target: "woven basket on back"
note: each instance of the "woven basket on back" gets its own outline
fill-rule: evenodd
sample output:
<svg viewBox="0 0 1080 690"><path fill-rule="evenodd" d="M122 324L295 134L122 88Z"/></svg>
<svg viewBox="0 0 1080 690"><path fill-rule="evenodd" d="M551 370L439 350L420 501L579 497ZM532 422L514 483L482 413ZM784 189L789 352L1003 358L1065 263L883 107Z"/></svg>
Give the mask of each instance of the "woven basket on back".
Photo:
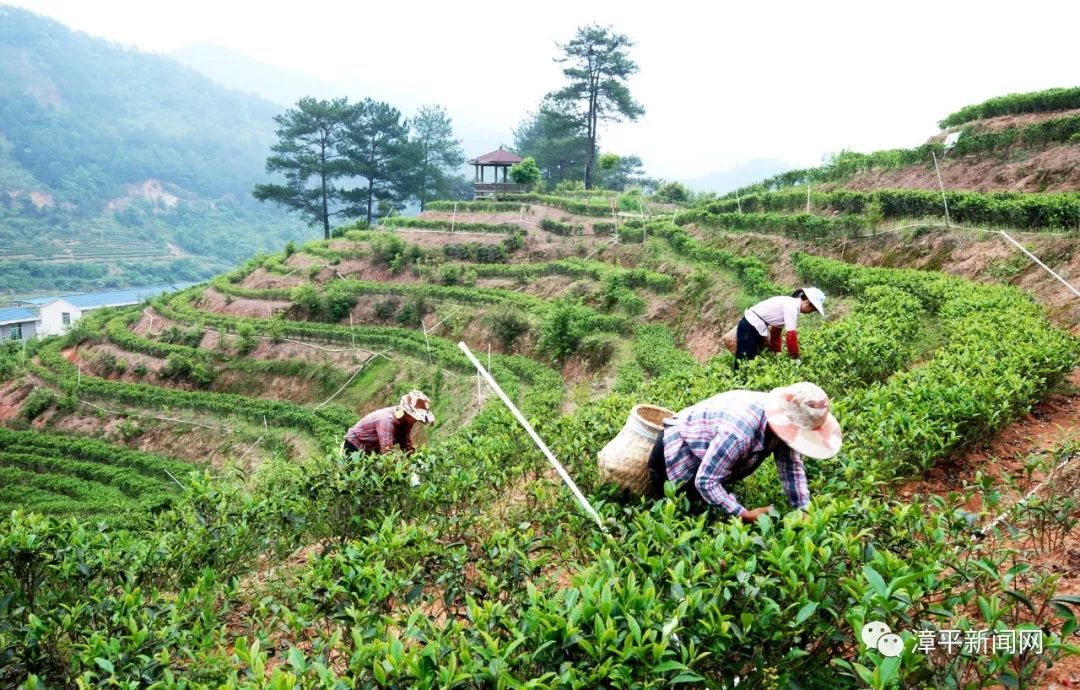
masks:
<svg viewBox="0 0 1080 690"><path fill-rule="evenodd" d="M663 429L662 419L674 416L674 412L658 406L643 404L633 407L627 421L616 437L609 442L598 454L598 465L601 478L606 481L611 481L626 489L638 493L646 493L650 485L648 466L648 458L656 439Z"/></svg>

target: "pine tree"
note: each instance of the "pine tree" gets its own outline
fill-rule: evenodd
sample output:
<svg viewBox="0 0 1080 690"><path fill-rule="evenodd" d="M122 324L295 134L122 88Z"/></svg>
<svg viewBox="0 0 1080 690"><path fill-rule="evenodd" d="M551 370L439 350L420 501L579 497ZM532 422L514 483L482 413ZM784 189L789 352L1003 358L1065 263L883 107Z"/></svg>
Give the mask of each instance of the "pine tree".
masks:
<svg viewBox="0 0 1080 690"><path fill-rule="evenodd" d="M349 168L344 149L346 145L345 136L348 131L353 109L344 98L327 101L308 97L300 99L295 107L276 117L278 142L271 147L274 154L267 159L266 168L267 173L283 173L286 184L256 184L253 194L256 199L275 203L297 212L311 225L323 224L325 238L330 239L330 216L344 212L338 206L343 194L334 182L349 173Z"/></svg>
<svg viewBox="0 0 1080 690"><path fill-rule="evenodd" d="M629 76L637 72L638 66L628 57L627 49L634 45L627 35L613 33L612 28L591 25L578 28L576 36L569 43L559 46L565 55L555 59L558 63L567 65L562 71L569 81L565 87L549 94L548 98L554 103L566 106L585 131L585 188L592 188L597 149L598 127L601 122L615 122L624 119L635 120L644 114L644 108L633 99L625 83Z"/></svg>

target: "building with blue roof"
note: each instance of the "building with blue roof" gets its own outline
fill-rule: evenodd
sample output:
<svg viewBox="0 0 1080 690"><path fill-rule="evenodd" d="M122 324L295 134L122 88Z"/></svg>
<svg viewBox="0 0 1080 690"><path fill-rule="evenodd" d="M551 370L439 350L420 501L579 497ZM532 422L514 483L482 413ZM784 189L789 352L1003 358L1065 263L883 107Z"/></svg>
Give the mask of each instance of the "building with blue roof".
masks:
<svg viewBox="0 0 1080 690"><path fill-rule="evenodd" d="M161 285L141 288L93 293L83 293L52 297L35 298L22 301L20 306L0 310L0 339L23 339L39 335L62 335L87 312L95 309L136 305L164 293L179 290L188 285ZM4 315L10 316L10 324L4 321Z"/></svg>
<svg viewBox="0 0 1080 690"><path fill-rule="evenodd" d="M35 310L19 307L0 309L0 340L24 340L34 337L37 333L38 315Z"/></svg>

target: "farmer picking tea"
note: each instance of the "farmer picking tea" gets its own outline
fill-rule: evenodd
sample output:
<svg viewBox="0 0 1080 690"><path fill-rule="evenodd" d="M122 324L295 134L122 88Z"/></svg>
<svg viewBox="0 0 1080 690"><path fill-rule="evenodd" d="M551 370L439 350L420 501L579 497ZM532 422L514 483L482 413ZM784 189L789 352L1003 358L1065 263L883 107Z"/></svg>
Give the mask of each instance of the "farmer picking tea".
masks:
<svg viewBox="0 0 1080 690"><path fill-rule="evenodd" d="M412 430L416 422L430 424L435 421L430 408L430 399L420 391L414 390L401 397L399 405L375 410L364 417L347 432L343 445L343 450L346 455L359 452L380 454L390 452L396 444L409 455L415 450L412 439Z"/></svg>
<svg viewBox="0 0 1080 690"><path fill-rule="evenodd" d="M769 455L774 457L783 488L793 509L804 509L810 502L803 456L825 460L836 455L841 445L841 427L830 411L830 400L823 390L813 383L800 382L768 392L737 390L725 392L685 409L663 421L664 431L660 433L649 457L648 466L653 495L663 496L664 481L673 481L693 501L701 501L750 523L771 510L772 506L746 509L729 490L731 484L752 474Z"/></svg>
<svg viewBox="0 0 1080 690"><path fill-rule="evenodd" d="M786 341L788 353L793 359L798 359L800 354L797 332L798 315L816 311L824 317L823 307L825 299L824 293L816 287L807 287L795 291L790 297L781 295L764 300L747 309L738 324L736 331L736 368L740 360L754 358L766 344L773 351L777 353L781 351L781 331L786 329Z"/></svg>

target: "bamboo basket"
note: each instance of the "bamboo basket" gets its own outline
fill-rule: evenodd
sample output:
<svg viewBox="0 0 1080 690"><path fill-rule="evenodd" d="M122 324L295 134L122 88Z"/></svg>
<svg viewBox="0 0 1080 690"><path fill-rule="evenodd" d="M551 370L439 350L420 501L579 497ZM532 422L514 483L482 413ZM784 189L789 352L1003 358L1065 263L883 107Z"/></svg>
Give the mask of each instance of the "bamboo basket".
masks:
<svg viewBox="0 0 1080 690"><path fill-rule="evenodd" d="M611 481L626 489L636 493L647 493L650 486L648 459L657 438L663 430L663 419L674 416L674 411L653 405L641 404L633 407L627 420L620 432L597 454L600 477L605 481Z"/></svg>

